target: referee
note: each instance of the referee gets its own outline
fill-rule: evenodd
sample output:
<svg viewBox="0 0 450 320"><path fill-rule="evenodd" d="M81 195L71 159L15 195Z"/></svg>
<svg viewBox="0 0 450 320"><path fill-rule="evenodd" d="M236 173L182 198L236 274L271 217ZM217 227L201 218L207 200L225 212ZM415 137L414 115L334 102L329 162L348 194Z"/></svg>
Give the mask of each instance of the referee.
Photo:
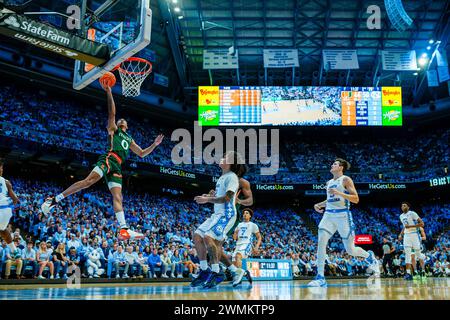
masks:
<svg viewBox="0 0 450 320"><path fill-rule="evenodd" d="M383 238L383 244L382 248L383 252L383 260L382 264L385 275L392 275L392 268L393 254L395 250L394 246L392 244L387 238ZM387 265L389 265L389 269L388 270Z"/></svg>

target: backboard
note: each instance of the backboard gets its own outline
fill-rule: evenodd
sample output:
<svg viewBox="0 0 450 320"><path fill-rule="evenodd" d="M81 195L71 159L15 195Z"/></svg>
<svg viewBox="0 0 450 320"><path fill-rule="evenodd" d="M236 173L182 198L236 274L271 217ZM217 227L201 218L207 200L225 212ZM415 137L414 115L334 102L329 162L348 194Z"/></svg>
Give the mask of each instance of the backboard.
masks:
<svg viewBox="0 0 450 320"><path fill-rule="evenodd" d="M106 44L110 47L111 53L110 60L101 66L94 66L77 60L75 63L73 85L74 89L81 90L99 78L108 71L112 70L122 62L138 53L150 44L151 38L151 32L152 12L150 8L150 0L107 0L101 1L85 0L81 2L81 14L85 13L82 25L81 35L90 40Z"/></svg>

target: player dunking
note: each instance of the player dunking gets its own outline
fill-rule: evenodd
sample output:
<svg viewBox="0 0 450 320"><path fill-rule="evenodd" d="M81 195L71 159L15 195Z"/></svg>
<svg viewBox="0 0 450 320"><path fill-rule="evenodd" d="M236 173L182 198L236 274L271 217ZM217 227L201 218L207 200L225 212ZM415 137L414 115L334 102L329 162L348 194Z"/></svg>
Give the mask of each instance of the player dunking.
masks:
<svg viewBox="0 0 450 320"><path fill-rule="evenodd" d="M19 200L12 188L12 184L7 180L3 176L3 160L0 160L0 233L1 237L7 244L11 252L11 254L14 258L18 253L18 250L15 246L10 232L7 227L12 216L12 205L15 205L19 203Z"/></svg>
<svg viewBox="0 0 450 320"><path fill-rule="evenodd" d="M365 258L373 272L378 276L379 274L379 264L372 251L367 252L361 248L354 245L355 230L350 209L350 202L357 204L359 201L359 197L351 177L344 175L344 171L350 169L350 164L344 159L338 158L333 163L330 171L333 175L333 179L329 180L326 185L327 195L327 200L321 202L314 205L314 209L319 213L323 213L325 207L325 212L319 225L318 240L317 263L318 273L315 279L308 284L308 286L315 287L325 287L327 284L324 275L324 268L326 257L326 250L329 239L338 231L344 244L345 249L349 255Z"/></svg>
<svg viewBox="0 0 450 320"><path fill-rule="evenodd" d="M48 214L60 201L69 196L82 190L90 187L104 177L113 198L113 208L117 219L120 225L119 237L121 240L134 239L141 239L145 236L140 233L130 230L126 222L122 202L122 165L128 156L130 150L142 158L150 154L163 140L163 135L157 136L152 145L143 150L137 145L133 139L127 132L128 128L126 119L119 119L116 124L115 118L116 116L116 109L111 89L110 87L102 85L107 94L108 108L108 126L107 126L109 145L108 151L105 155L100 156L96 165L89 175L83 180L76 182L67 189L55 197L51 197L45 200L41 208L44 214Z"/></svg>
<svg viewBox="0 0 450 320"><path fill-rule="evenodd" d="M415 211L410 210L411 205L407 202L403 202L401 205L402 214L400 215L400 219L404 227L401 234L399 238L401 240L403 234L404 234L403 243L405 255L406 271L405 280L413 280L412 273L412 250L417 253L421 252L421 239L418 228L422 227L423 229L424 225L422 220Z"/></svg>

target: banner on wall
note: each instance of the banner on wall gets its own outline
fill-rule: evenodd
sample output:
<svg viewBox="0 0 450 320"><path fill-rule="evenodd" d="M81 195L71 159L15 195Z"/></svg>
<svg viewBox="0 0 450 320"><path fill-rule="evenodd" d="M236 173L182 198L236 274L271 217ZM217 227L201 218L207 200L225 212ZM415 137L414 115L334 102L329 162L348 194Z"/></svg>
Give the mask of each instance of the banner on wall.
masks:
<svg viewBox="0 0 450 320"><path fill-rule="evenodd" d="M265 68L280 68L299 67L298 50L296 49L263 49L264 65Z"/></svg>
<svg viewBox="0 0 450 320"><path fill-rule="evenodd" d="M357 53L357 50L323 50L323 61L324 69L339 70L355 69L359 69L359 65Z"/></svg>

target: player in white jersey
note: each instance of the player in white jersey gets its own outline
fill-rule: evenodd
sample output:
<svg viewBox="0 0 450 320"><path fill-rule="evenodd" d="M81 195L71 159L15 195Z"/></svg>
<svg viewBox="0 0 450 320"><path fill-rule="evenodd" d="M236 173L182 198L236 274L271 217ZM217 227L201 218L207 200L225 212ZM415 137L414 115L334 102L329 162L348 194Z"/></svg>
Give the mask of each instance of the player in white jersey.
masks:
<svg viewBox="0 0 450 320"><path fill-rule="evenodd" d="M327 286L324 275L324 268L326 257L326 249L329 239L338 231L344 244L345 249L349 255L365 258L370 268L377 277L380 273L378 261L372 251L366 251L361 248L354 245L355 229L350 210L350 202L357 204L359 201L359 197L351 177L344 175L344 171L350 169L350 164L344 159L338 158L333 163L330 171L333 175L333 179L329 180L326 185L327 199L314 205L314 209L320 213L324 213L323 217L319 225L318 240L317 265L318 273L315 279L308 284L308 286L315 287L323 287Z"/></svg>
<svg viewBox="0 0 450 320"><path fill-rule="evenodd" d="M18 254L18 250L15 246L10 232L7 227L12 216L12 211L13 205L19 204L19 200L12 188L12 184L7 180L3 176L3 162L4 161L0 160L0 235L2 239L4 239L8 246L11 251L11 256L15 256Z"/></svg>
<svg viewBox="0 0 450 320"><path fill-rule="evenodd" d="M214 214L198 227L194 235L194 241L199 257L201 270L197 278L191 282L191 286L195 286L202 285L206 288L212 288L224 280L224 275L220 274L219 261L221 256L223 240L225 239L228 232L234 224L237 217L237 213L235 205L236 194L239 188L239 180L237 174L243 165L238 159L237 152L227 152L221 160L219 165L222 170L222 174L216 184L215 196L205 195L195 197L194 200L199 204L214 203ZM211 273L208 268L207 257L209 253L211 268Z"/></svg>
<svg viewBox="0 0 450 320"><path fill-rule="evenodd" d="M248 258L252 253L256 255L259 251L259 248L261 244L262 239L261 235L259 231L259 227L254 223L250 221L253 216L253 210L247 208L243 210L243 222L239 223L234 232L233 237L237 242L236 243L235 251L233 253L233 261L234 265L238 268L242 268L242 259ZM253 244L255 237L257 242L254 247ZM237 283L232 286L236 286L240 283Z"/></svg>
<svg viewBox="0 0 450 320"><path fill-rule="evenodd" d="M420 252L415 252L412 256L412 261L413 267L416 271L417 270L416 265L416 257L419 261L419 262L421 269L420 273L417 273L417 277L420 278L425 279L426 277L425 266L425 262L426 258L425 253L424 253L426 249L424 243L425 240L426 242L426 235L423 227L418 228L418 233L420 237L421 241L421 247Z"/></svg>
<svg viewBox="0 0 450 320"><path fill-rule="evenodd" d="M405 280L412 280L412 249L415 252L421 252L421 238L418 232L420 227L424 228L424 224L422 220L416 212L410 210L411 205L407 202L403 202L401 206L402 214L400 215L400 219L403 225L404 229L399 237L401 241L402 234L404 234L403 239L403 243L405 255L406 271Z"/></svg>

